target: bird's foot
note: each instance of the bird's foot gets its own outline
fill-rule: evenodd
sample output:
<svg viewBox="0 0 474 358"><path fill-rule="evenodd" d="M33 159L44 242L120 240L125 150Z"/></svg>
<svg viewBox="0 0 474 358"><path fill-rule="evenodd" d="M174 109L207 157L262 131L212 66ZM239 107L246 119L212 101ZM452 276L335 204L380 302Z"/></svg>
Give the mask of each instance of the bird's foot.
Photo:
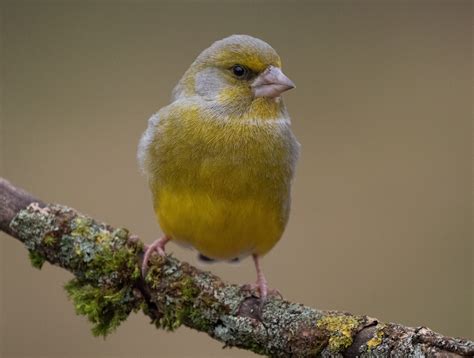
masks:
<svg viewBox="0 0 474 358"><path fill-rule="evenodd" d="M38 202L34 202L29 205L29 207L34 210L32 211L38 212L44 215L47 215L51 213L47 207L40 207L40 205Z"/></svg>
<svg viewBox="0 0 474 358"><path fill-rule="evenodd" d="M241 286L241 290L247 291L256 292L258 297L263 300L265 300L269 297L271 297L283 299L283 296L280 291L276 289L272 289L268 288L268 286L266 282L258 282L258 281L255 283L251 283L245 284Z"/></svg>
<svg viewBox="0 0 474 358"><path fill-rule="evenodd" d="M259 296L263 305L268 295L273 296L277 296L283 298L281 293L277 290L268 288L268 284L260 264L260 257L256 254L252 255L254 261L257 273L257 279L256 283L244 285L242 288L246 289L251 291L258 290Z"/></svg>
<svg viewBox="0 0 474 358"><path fill-rule="evenodd" d="M148 262L151 256L155 251L161 256L165 256L165 252L164 250L166 243L170 240L167 236L163 236L162 238L156 240L150 245L145 245L145 251L141 270L142 272L142 276L145 277L147 270L148 266Z"/></svg>
<svg viewBox="0 0 474 358"><path fill-rule="evenodd" d="M267 285L266 281L258 281L255 283L245 284L241 286L241 290L246 291L250 291L254 297L257 297L256 307L252 310L253 314L253 318L254 318L261 322L265 322L263 318L264 307L269 297L270 298L278 298L282 299L283 298L281 294L278 290L274 289L269 289Z"/></svg>

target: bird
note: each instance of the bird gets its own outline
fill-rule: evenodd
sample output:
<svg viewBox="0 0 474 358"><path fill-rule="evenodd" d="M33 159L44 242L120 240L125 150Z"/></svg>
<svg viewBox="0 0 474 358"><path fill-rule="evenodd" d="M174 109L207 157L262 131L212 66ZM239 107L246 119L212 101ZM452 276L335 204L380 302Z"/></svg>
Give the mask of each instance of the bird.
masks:
<svg viewBox="0 0 474 358"><path fill-rule="evenodd" d="M165 256L165 245L170 241L194 248L204 260L233 261L252 256L257 274L256 283L248 285L263 300L271 293L261 263L262 257L270 251L281 238L289 218L292 184L300 146L291 129L291 121L281 94L296 86L282 71L281 59L275 50L263 40L247 35L232 35L215 42L197 56L173 90L170 104L162 108L148 120L148 125L139 142L137 155L140 168L145 175L152 195L155 214L164 235L145 248L142 271L145 277L150 256L154 253Z"/></svg>

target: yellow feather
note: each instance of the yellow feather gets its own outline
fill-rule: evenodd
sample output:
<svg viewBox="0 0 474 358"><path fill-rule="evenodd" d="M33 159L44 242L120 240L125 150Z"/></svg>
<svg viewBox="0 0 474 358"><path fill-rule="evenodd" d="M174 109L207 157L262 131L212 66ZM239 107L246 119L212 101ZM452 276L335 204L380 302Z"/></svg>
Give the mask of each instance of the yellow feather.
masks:
<svg viewBox="0 0 474 358"><path fill-rule="evenodd" d="M168 106L155 129L156 136L149 148L150 184L154 198L154 205L158 220L164 232L176 240L189 244L208 257L219 259L228 259L251 253L264 254L270 250L282 235L288 216L290 182L293 170L291 154L295 149L294 139L288 127L276 121L250 122L243 119L226 121L205 119L201 116L205 111L188 103L184 108L176 104Z"/></svg>
<svg viewBox="0 0 474 358"><path fill-rule="evenodd" d="M218 259L230 259L251 254L263 255L269 251L281 237L288 219L290 203L290 189L299 146L291 131L285 108L280 98L254 98L248 83L232 77L228 67L233 64L238 63L256 71L263 71L267 65L280 66L280 60L272 48L259 40L241 36L218 42L203 52L188 70L174 91L174 102L162 109L152 118L140 144L139 157L151 188L156 216L165 234L175 241L191 245L207 257ZM205 92L197 94L196 88Z"/></svg>

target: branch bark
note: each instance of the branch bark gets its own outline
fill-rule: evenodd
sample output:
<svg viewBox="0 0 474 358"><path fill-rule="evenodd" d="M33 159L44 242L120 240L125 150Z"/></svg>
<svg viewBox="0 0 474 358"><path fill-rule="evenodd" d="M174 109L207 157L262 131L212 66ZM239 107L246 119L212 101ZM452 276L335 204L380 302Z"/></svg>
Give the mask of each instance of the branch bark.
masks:
<svg viewBox="0 0 474 358"><path fill-rule="evenodd" d="M333 311L323 311L271 297L261 309L258 297L236 285L227 284L211 273L202 271L170 256L152 258L147 276L141 278L140 269L144 245L125 229L115 229L62 205L46 204L0 177L0 229L20 241L28 248L33 265L40 268L44 261L71 271L76 277L65 287L78 313L86 315L93 324L93 334L105 335L111 332L133 311L141 310L148 315L158 328L173 330L184 324L224 343L225 347L239 347L259 354L277 357L389 357L450 357L474 355L474 342L466 339L445 337L425 327L412 328L392 323L383 323L371 317Z"/></svg>

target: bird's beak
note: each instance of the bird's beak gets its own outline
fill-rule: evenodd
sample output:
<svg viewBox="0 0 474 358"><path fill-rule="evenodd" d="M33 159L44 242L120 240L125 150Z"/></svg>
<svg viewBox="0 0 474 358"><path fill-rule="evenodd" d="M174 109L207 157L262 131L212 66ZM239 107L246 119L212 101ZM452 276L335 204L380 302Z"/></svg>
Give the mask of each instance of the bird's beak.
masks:
<svg viewBox="0 0 474 358"><path fill-rule="evenodd" d="M294 83L278 68L273 66L269 66L265 71L255 78L251 85L252 90L255 97L268 97L272 98L280 96L282 92L289 90L295 87Z"/></svg>

